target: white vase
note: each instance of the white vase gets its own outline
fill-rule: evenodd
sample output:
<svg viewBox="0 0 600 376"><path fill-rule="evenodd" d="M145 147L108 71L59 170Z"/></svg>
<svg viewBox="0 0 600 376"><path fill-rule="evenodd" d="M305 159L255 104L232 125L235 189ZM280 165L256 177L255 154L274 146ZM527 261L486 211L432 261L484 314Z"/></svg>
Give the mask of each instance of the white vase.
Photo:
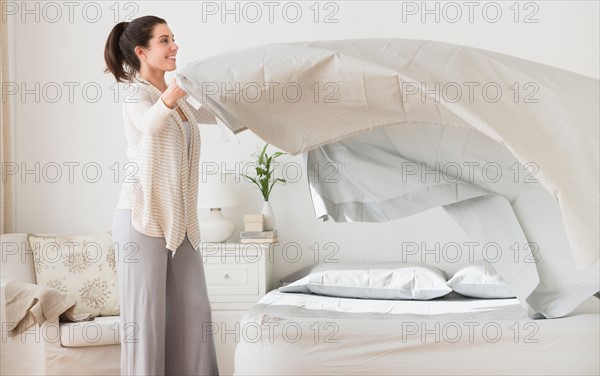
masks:
<svg viewBox="0 0 600 376"><path fill-rule="evenodd" d="M275 229L275 222L276 224L274 213L270 204L269 201L265 201L263 205L262 216L263 214L263 226L265 231L271 231Z"/></svg>

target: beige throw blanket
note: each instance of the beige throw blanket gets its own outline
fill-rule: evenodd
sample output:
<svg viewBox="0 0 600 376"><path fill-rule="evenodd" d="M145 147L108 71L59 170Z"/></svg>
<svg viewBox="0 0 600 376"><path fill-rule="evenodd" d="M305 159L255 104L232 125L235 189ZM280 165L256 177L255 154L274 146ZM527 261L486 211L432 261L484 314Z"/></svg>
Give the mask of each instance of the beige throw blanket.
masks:
<svg viewBox="0 0 600 376"><path fill-rule="evenodd" d="M62 293L56 289L18 281L9 281L5 287L5 307L7 326L9 336L14 336L26 330L36 323L40 324L58 317L60 321L64 321L73 322L94 320L94 316L90 314L75 314L74 310L77 303L70 300Z"/></svg>

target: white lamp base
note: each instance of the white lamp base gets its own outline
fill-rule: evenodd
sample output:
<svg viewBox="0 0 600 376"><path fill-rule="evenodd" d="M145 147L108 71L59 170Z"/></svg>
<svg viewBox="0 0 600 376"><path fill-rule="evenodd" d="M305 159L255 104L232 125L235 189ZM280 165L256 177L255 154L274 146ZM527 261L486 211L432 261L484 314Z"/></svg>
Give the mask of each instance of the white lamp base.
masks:
<svg viewBox="0 0 600 376"><path fill-rule="evenodd" d="M235 225L234 221L223 216L220 208L211 208L208 218L199 220L200 234L202 242L215 243L222 243L232 236L235 230Z"/></svg>

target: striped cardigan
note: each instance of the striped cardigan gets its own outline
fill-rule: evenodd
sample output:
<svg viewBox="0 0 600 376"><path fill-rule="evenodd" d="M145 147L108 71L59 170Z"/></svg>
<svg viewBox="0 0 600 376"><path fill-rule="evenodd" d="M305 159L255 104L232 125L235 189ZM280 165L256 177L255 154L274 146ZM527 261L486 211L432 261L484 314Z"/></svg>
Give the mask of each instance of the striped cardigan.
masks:
<svg viewBox="0 0 600 376"><path fill-rule="evenodd" d="M123 102L123 118L125 126L125 133L128 144L127 157L132 167L132 172L123 183L117 209L132 209L132 224L137 231L152 237L164 237L166 241L166 248L174 253L187 235L193 248L198 251L201 242L198 222L197 209L199 175L200 133L197 124L216 124L216 117L203 107L196 110L188 104L185 97L178 100L177 104L189 121L191 138L188 152L183 122L176 109L169 109L160 98L162 92L149 82L137 76L132 83L133 93Z"/></svg>

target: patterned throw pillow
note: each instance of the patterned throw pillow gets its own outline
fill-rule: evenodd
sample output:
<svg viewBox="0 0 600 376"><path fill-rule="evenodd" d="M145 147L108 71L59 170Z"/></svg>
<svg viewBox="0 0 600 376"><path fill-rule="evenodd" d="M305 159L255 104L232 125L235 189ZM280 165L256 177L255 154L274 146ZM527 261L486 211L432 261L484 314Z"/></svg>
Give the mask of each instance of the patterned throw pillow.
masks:
<svg viewBox="0 0 600 376"><path fill-rule="evenodd" d="M75 313L90 313L97 316L111 316L120 314L117 278L114 245L110 231L100 234L82 236L70 235L29 235L29 243L34 255L34 261L37 283L39 285L55 288L77 303Z"/></svg>

